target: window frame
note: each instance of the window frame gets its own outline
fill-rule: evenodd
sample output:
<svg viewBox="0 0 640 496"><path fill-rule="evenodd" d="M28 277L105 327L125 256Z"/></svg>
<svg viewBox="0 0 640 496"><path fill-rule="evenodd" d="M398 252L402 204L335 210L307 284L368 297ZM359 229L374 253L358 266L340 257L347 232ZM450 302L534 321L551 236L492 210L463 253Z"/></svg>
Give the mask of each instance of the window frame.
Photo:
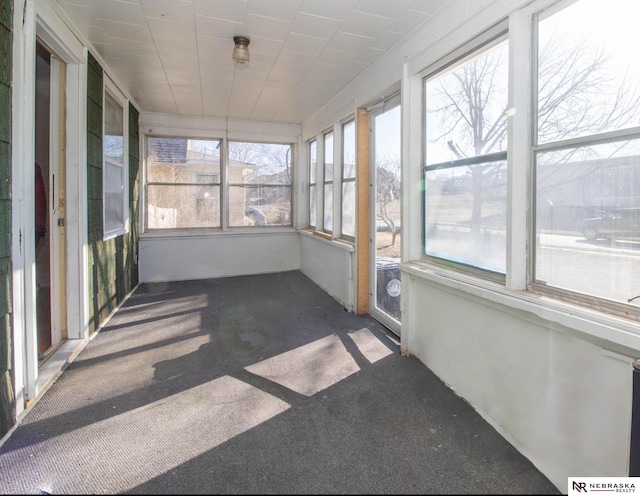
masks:
<svg viewBox="0 0 640 496"><path fill-rule="evenodd" d="M105 74L103 87L102 138L102 210L103 240L110 239L125 234L129 231L129 110L129 101L112 80ZM107 102L107 98L110 98L122 108L122 133L123 149L122 164L115 163L114 161L108 159L105 150L106 146L107 120L106 110ZM120 186L122 190L122 222L109 226L107 224L107 198L106 177L108 165L121 168L122 180Z"/></svg>
<svg viewBox="0 0 640 496"><path fill-rule="evenodd" d="M538 135L539 127L538 95L539 71L538 55L539 43L539 22L578 2L566 0L559 0L553 4L548 1L532 6L530 17L530 84L531 122L529 150L530 184L527 190L530 197L529 229L528 236L530 240L535 240L539 234L537 223L538 207L536 181L538 173L538 156L545 153L614 143L623 141L640 139L640 126L623 126L616 129L565 138L540 140ZM533 294L597 311L607 315L623 318L636 322L640 321L640 308L631 304L632 298L626 302L593 295L577 290L558 287L538 279L536 274L537 268L538 248L536 243L532 242L528 246L527 255L528 263L526 268L527 274L526 289Z"/></svg>
<svg viewBox="0 0 640 496"><path fill-rule="evenodd" d="M341 221L340 238L346 241L355 242L355 236L357 229L357 188L356 184L357 176L357 142L356 123L355 116L352 116L342 123L341 128L342 137L341 142L341 165L340 196L340 211ZM345 194L344 187L349 184L353 184L354 192L354 202L352 215L354 220L354 235L344 234L345 202ZM345 142L345 129L352 125L353 127L353 173L352 177L347 177L345 167Z"/></svg>
<svg viewBox="0 0 640 496"><path fill-rule="evenodd" d="M143 135L144 145L144 173L142 190L144 195L143 212L143 232L156 234L195 233L207 234L221 232L241 231L261 229L293 228L294 210L294 195L295 159L296 148L294 142L272 140L262 141L246 139L235 139L202 133L186 134L179 132L160 134L149 132ZM253 225L230 225L229 219L230 211L229 200L230 196L229 187L247 187L242 183L230 183L229 178L229 142L240 143L248 143L281 145L289 147L290 178L288 183L273 184L267 183L259 185L265 187L288 188L290 201L289 206L289 224ZM160 227L149 227L149 196L148 189L149 185L177 185L198 186L209 185L219 187L219 212L218 225L214 226ZM215 173L197 173L193 182L160 182L148 180L149 162L149 139L168 139L219 142L220 155L219 162L219 171ZM213 182L200 182L199 178L205 176L214 178ZM192 214L197 215L197 206Z"/></svg>
<svg viewBox="0 0 640 496"><path fill-rule="evenodd" d="M505 272L504 276L495 278L483 272L429 259L423 255L425 218L423 205L416 207L425 196L412 196L417 200L415 209L410 212L412 226L421 223L421 232L416 229L408 250L410 263L403 264L405 270L419 276L462 288L474 294L483 294L486 298L518 307L521 303L539 316L551 310L571 319L575 316L581 322L593 321L635 326L640 320L640 307L634 304L609 300L551 286L534 280L536 229L536 177L535 164L536 154L550 150L554 147L574 147L581 144L609 143L627 138L640 138L640 126L539 144L534 142L537 123L532 120L536 113L537 85L537 62L534 17L543 11L550 14L576 3L570 0L536 0L511 12L474 38L482 37L504 26L508 26L509 53L507 155L507 246ZM410 120L422 128L421 149L409 153L425 165L425 94L422 82L425 76L442 68L463 53L469 41L459 40L444 57L433 51L412 62L413 72L403 80L416 90L415 105L409 106ZM419 171L409 174L416 182L421 180ZM575 324L590 333L589 324L581 325ZM426 61L419 66L421 59Z"/></svg>
<svg viewBox="0 0 640 496"><path fill-rule="evenodd" d="M308 142L307 152L309 176L308 204L309 208L308 225L310 229L315 230L317 226L318 220L317 212L318 196L317 180L318 176L317 172L317 148L318 142L317 138L314 138ZM315 204L312 204L312 191L315 191Z"/></svg>
<svg viewBox="0 0 640 496"><path fill-rule="evenodd" d="M189 232L205 230L218 231L222 229L223 183L224 172L222 161L222 155L223 139L219 138L194 135L185 136L178 133L171 134L144 134L144 151L145 155L144 160L145 165L143 183L143 189L145 194L144 205L144 231L153 233L174 232L185 231ZM164 228L160 227L149 227L149 186L182 186L201 187L206 185L217 186L219 190L219 202L218 209L220 213L217 226L204 226ZM194 141L218 141L221 154L218 164L218 174L204 174L213 177L218 176L218 182L207 183L203 183L198 180L203 174L198 173L194 173L194 180L189 182L185 181L176 181L172 182L164 181L149 181L149 153L150 149L149 142L150 139L158 139ZM193 214L198 216L198 206L199 198L195 198L195 205Z"/></svg>
<svg viewBox="0 0 640 496"><path fill-rule="evenodd" d="M224 150L225 150L223 162L224 166L224 180L222 200L224 214L224 226L229 229L241 229L246 228L250 229L263 228L289 228L293 227L293 222L294 210L293 206L294 200L293 196L294 172L293 168L295 156L294 143L271 141L260 141L244 139L234 139L224 138ZM260 183L259 187L272 188L287 188L289 191L289 220L288 224L242 225L231 225L230 220L231 208L229 203L231 187L248 189L252 187L246 183L234 183L230 182L229 165L230 158L229 147L230 143L242 143L264 145L277 145L289 147L289 183Z"/></svg>
<svg viewBox="0 0 640 496"><path fill-rule="evenodd" d="M322 204L322 232L333 237L334 233L335 220L334 197L335 193L334 189L335 177L335 135L333 127L332 129L323 133L322 176L323 189L322 194L323 199ZM331 136L331 149L329 155L327 152L327 137ZM328 211L331 215L331 225L328 229L326 222ZM331 193L330 201L327 201L327 187ZM331 178L327 179L326 170L331 170ZM327 169L328 161L329 158L331 167Z"/></svg>
<svg viewBox="0 0 640 496"><path fill-rule="evenodd" d="M426 186L426 176L428 172L447 168L464 167L481 163L505 161L509 170L509 143L510 137L507 133L507 145L505 150L498 152L493 152L442 162L427 164L427 97L426 93L427 81L447 70L462 64L503 41L508 41L510 51L511 39L508 23L508 19L504 19L456 48L447 55L427 67L418 74L420 81L422 94L421 101L422 106L421 113L422 126L421 143L422 181ZM479 267L452 259L430 255L426 253L427 239L427 220L426 189L422 195L421 216L421 262L463 273L503 285L506 283L509 266L505 259L505 273ZM511 86L509 60L507 64L507 86ZM510 229L507 223L506 230Z"/></svg>

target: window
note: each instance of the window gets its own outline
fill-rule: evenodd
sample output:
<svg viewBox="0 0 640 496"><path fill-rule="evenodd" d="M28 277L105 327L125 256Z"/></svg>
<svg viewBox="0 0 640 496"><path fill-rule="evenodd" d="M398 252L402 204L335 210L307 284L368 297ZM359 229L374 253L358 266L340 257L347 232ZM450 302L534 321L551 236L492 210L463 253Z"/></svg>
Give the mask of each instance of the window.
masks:
<svg viewBox="0 0 640 496"><path fill-rule="evenodd" d="M291 183L292 145L280 144L241 142L228 142L228 163L224 168L222 159L225 140L175 137L147 137L146 198L146 226L149 230L172 229L217 228L253 226L291 226Z"/></svg>
<svg viewBox="0 0 640 496"><path fill-rule="evenodd" d="M636 2L632 0L617 2L615 9L599 0L580 0L562 9L539 13L535 21L537 58L534 62L535 116L533 153L534 167L535 241L533 263L533 288L579 301L596 302L598 306L627 316L629 309L628 301L640 293L640 218L640 78L635 48L640 42L640 33L637 28Z"/></svg>
<svg viewBox="0 0 640 496"><path fill-rule="evenodd" d="M356 146L355 121L352 120L342 126L343 136L342 143L343 145L342 156L342 237L349 240L355 240L356 222Z"/></svg>
<svg viewBox="0 0 640 496"><path fill-rule="evenodd" d="M291 226L291 180L292 146L288 144L276 144L241 142L232 141L229 145L229 157L227 170L229 222L229 226L266 225Z"/></svg>
<svg viewBox="0 0 640 496"><path fill-rule="evenodd" d="M103 212L104 238L112 237L126 232L128 217L128 148L127 144L128 132L128 115L124 115L127 102L125 98L109 80L105 78L104 108L103 165Z"/></svg>
<svg viewBox="0 0 640 496"><path fill-rule="evenodd" d="M424 79L425 108L424 225L424 253L429 260L472 270L478 269L489 274L503 275L506 270L506 172L508 80L508 41L503 31L498 38L483 40L481 46L462 53L449 64L427 75Z"/></svg>
<svg viewBox="0 0 640 496"><path fill-rule="evenodd" d="M146 224L148 229L166 229L208 227L221 227L220 140L199 140L184 138L156 137L147 137L146 195Z"/></svg>
<svg viewBox="0 0 640 496"><path fill-rule="evenodd" d="M316 212L317 206L317 141L315 139L309 143L309 186L309 226L313 228L317 226Z"/></svg>
<svg viewBox="0 0 640 496"><path fill-rule="evenodd" d="M324 214L323 231L327 233L332 233L333 229L333 164L334 142L333 132L330 132L324 135L324 179Z"/></svg>

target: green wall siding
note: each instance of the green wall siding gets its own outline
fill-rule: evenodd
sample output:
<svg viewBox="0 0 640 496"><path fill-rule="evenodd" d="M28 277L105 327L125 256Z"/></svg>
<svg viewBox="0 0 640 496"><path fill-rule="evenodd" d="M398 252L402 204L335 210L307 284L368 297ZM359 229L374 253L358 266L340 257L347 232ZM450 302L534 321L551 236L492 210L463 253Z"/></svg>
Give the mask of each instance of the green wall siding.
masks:
<svg viewBox="0 0 640 496"><path fill-rule="evenodd" d="M12 70L12 0L0 0L0 437L4 436L15 423L15 410L13 385L14 381L13 373L12 314L11 225L11 92Z"/></svg>
<svg viewBox="0 0 640 496"><path fill-rule="evenodd" d="M127 234L103 241L102 203L102 109L103 71L96 59L89 53L87 81L87 200L89 260L89 330L94 333L110 314L138 282L138 242L139 140L138 127L139 113L133 106L129 106L129 185L130 229ZM11 240L11 117L12 45L12 0L0 0L0 437L4 436L16 423L14 396L13 344Z"/></svg>
<svg viewBox="0 0 640 496"><path fill-rule="evenodd" d="M94 333L138 282L138 259L137 255L138 243L138 199L139 165L138 122L139 114L133 106L129 106L129 186L130 228L128 233L103 241L102 148L102 119L103 71L96 59L89 54L87 81L87 177L89 268L89 302L90 312L89 331Z"/></svg>

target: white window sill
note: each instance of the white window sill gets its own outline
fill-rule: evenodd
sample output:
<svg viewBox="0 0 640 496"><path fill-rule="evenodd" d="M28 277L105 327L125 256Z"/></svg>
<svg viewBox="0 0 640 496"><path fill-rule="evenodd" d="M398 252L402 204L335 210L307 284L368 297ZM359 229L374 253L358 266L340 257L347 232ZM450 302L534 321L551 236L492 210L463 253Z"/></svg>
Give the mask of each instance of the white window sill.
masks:
<svg viewBox="0 0 640 496"><path fill-rule="evenodd" d="M484 304L488 304L504 311L514 311L534 316L541 320L541 325L569 333L581 339L589 341L605 350L624 355L633 358L640 358L640 324L632 321L594 310L525 291L510 290L499 284L482 280L463 274L437 267L421 262L404 262L399 265L403 274L445 287L464 297L475 299Z"/></svg>
<svg viewBox="0 0 640 496"><path fill-rule="evenodd" d="M148 232L140 233L140 239L175 239L198 238L233 237L239 236L276 235L285 235L298 232L290 226L269 226L267 227L244 227L230 228L224 231L216 228L206 229L183 229L157 230Z"/></svg>
<svg viewBox="0 0 640 496"><path fill-rule="evenodd" d="M344 250L351 252L355 252L355 245L345 240L337 238L332 238L331 235L309 229L302 229L297 231L302 235L319 241Z"/></svg>

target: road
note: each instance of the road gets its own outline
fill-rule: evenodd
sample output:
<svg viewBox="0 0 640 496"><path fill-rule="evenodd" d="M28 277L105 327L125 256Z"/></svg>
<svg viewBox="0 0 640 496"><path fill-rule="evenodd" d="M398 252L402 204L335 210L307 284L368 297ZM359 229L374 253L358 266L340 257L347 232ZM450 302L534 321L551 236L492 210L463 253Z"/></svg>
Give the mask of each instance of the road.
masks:
<svg viewBox="0 0 640 496"><path fill-rule="evenodd" d="M600 240L596 242L588 242L583 238L574 236L555 234L540 234L537 240L536 278L550 285L627 303L628 299L640 294L640 243L634 242ZM639 298L634 304L640 304Z"/></svg>

